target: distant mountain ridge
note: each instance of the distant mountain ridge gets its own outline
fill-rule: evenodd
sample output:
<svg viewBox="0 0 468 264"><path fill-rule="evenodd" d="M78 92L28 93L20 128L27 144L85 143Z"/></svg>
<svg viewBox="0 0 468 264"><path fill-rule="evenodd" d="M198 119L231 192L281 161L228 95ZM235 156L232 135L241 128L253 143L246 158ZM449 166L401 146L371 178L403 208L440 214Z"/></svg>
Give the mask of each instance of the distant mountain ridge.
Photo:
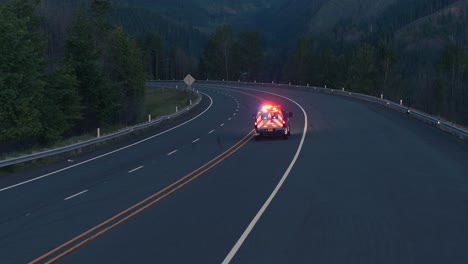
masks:
<svg viewBox="0 0 468 264"><path fill-rule="evenodd" d="M157 1L143 0L117 0L113 3L122 6L144 8L150 10L155 11L163 16L167 19L173 21L190 26L205 32L210 32L219 25L225 24L244 25L242 26L251 25L252 18L265 10L267 10L284 1L285 0L264 0L260 1L250 0L240 0L234 1L222 0L218 1L200 0L161 0Z"/></svg>
<svg viewBox="0 0 468 264"><path fill-rule="evenodd" d="M112 0L112 14L110 20L112 23L123 26L128 33L135 35L150 32L158 32L165 46L177 46L193 54L200 54L207 35L183 23L179 22L166 16L159 14L155 8L144 8L143 3L152 1L137 0L135 1L117 0ZM49 41L49 53L56 53L60 54L62 51L64 38L65 38L69 27L75 15L81 10L88 8L91 0L42 0L39 5L38 9L38 13L45 18L45 26Z"/></svg>
<svg viewBox="0 0 468 264"><path fill-rule="evenodd" d="M375 19L382 15L387 16L392 16L392 7L405 5L411 9L411 2L425 2L417 0L413 1L401 0L235 0L221 0L217 1L207 0L112 0L114 7L119 13L119 21L128 26L131 22L125 21L125 10L131 10L129 20L135 18L135 13L141 12L141 16L147 19L149 26L141 26L145 28L157 29L161 25L174 28L178 31L190 30L192 34L198 34L200 39L222 24L231 24L239 30L258 30L264 33L268 40L276 40L277 36L283 36L287 39L297 39L299 35L307 34L314 36L331 31L340 23L364 23ZM77 10L88 5L91 0L42 0L40 6L43 14L62 19ZM451 4L463 1L457 0L440 0L438 4L433 5L433 1L429 1L434 7L431 13L435 13ZM424 16L422 16L406 22L409 24ZM132 31L137 31L137 26L132 26ZM416 14L419 10L407 10ZM194 30L200 30L199 34Z"/></svg>
<svg viewBox="0 0 468 264"><path fill-rule="evenodd" d="M370 23L382 16L392 16L395 7L402 6L406 3L422 1L390 0L256 0L222 0L218 1L204 0L113 0L114 12L113 22L121 24L132 33L140 33L146 30L157 30L163 32L170 32L169 27L178 33L179 38L184 35L189 36L195 42L199 41L202 43L204 38L217 27L223 24L231 24L239 31L257 30L262 32L268 42L272 45L289 46L300 36L305 34L315 36L332 31L338 24L361 24ZM59 16L63 19L63 14L69 14L76 10L89 4L90 0L42 0L41 9L52 17ZM440 4L434 6L434 13L458 0L439 0ZM173 36L162 34L163 39L172 44L181 42ZM414 20L403 22L409 24L427 14L423 14ZM190 49L200 50L199 46L193 44ZM416 14L419 10L408 10ZM410 8L411 4L405 4ZM403 27L407 25L398 25Z"/></svg>
<svg viewBox="0 0 468 264"><path fill-rule="evenodd" d="M218 1L202 0L161 0L157 1L145 0L116 0L112 2L119 6L145 9L160 15L168 21L197 29L205 33L209 33L222 24L231 24L240 31L257 30L262 32L270 43L274 45L284 41L287 47L300 36L305 34L315 36L332 31L337 25L344 24L362 25L367 23L371 24L380 19L380 16L391 17L398 8L406 8L408 13L414 13L414 20L406 21L398 27L403 27L425 16L443 9L460 0L440 0L434 5L434 1L380 0L263 0L259 1L249 0L222 0ZM420 6L411 3L427 3L434 9L427 13L420 12Z"/></svg>
<svg viewBox="0 0 468 264"><path fill-rule="evenodd" d="M398 0L362 0L358 1L354 0L330 0L324 2L311 18L308 24L308 33L317 34L327 31L332 30L334 26L343 20L348 20L356 22L367 20L377 16L389 6Z"/></svg>

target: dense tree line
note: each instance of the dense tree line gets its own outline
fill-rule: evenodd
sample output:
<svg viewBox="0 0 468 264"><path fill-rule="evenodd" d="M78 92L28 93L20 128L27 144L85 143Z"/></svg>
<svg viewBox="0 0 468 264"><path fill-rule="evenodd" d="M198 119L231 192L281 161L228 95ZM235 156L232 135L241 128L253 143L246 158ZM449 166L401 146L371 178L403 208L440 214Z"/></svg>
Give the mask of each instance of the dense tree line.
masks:
<svg viewBox="0 0 468 264"><path fill-rule="evenodd" d="M383 93L386 98L396 101L403 99L405 104L464 125L468 125L468 81L466 77L468 66L466 59L468 52L468 31L466 26L468 22L468 9L463 5L456 5L451 8L445 8L457 1L451 0L416 0L414 1L396 1L377 17L364 21L354 22L350 20L341 21L331 32L297 41L296 46L286 54L290 58L280 78L283 82L291 81L338 88L346 87L346 89L378 96ZM297 59L300 53L306 54L307 59Z"/></svg>
<svg viewBox="0 0 468 264"><path fill-rule="evenodd" d="M144 83L146 79L141 52L136 41L127 35L122 28L110 25L107 20L111 7L109 1L99 0L93 1L90 7L80 11L73 21L65 42L63 56L52 59L46 57L47 38L40 32L41 18L35 16L38 0L12 0L0 5L0 103L0 145L26 143L31 144L54 141L66 134L78 134L94 130L99 126L114 124L130 124L136 122L141 116L141 104L144 94Z"/></svg>
<svg viewBox="0 0 468 264"><path fill-rule="evenodd" d="M416 31L407 32L398 28L402 25L391 19L385 22L386 15L372 20L367 24L340 23L333 31L317 37L304 36L299 38L292 48L277 50L263 46L260 33L256 32L235 32L231 26L227 25L218 28L210 37L199 64L200 78L234 80L261 80L266 82L275 81L315 85L348 90L378 96L382 94L387 98L396 101L402 99L405 104L445 118L461 124L468 124L468 34L466 26L468 22L468 10L462 10L455 15L449 12L423 22L414 27ZM420 9L416 15L405 10L396 14L406 21L417 18L452 2L448 1L432 1L430 5ZM423 3L417 0L406 5L420 7ZM385 33L373 27L386 25ZM347 40L349 34L354 35L355 41ZM408 43L405 38L417 39L412 43ZM404 2L397 2L397 7L403 8ZM436 43L428 47L427 42Z"/></svg>
<svg viewBox="0 0 468 264"><path fill-rule="evenodd" d="M38 24L37 18L33 17L32 13L34 9L33 4L17 1L7 3L0 5L0 100L0 140L23 139L40 135L44 130L41 107L44 99L45 80L44 75L45 62L42 53L45 43L36 31Z"/></svg>
<svg viewBox="0 0 468 264"><path fill-rule="evenodd" d="M304 84L309 83L315 85L339 89L344 88L348 90L378 96L382 93L386 98L396 101L402 99L406 104L432 114L444 117L461 124L468 124L468 51L464 46L455 43L447 44L433 61L427 59L414 61L410 54L400 51L391 43L386 43L382 41L378 43L364 42L352 48L339 52L327 47L322 47L309 38L300 38L290 54L282 76L282 81Z"/></svg>
<svg viewBox="0 0 468 264"><path fill-rule="evenodd" d="M468 124L468 15L468 10L457 7L457 12L444 12L430 19L422 19L456 1L450 0L430 0L396 1L377 17L366 20L343 20L332 30L316 36L306 35L297 39L293 46L265 43L261 32L239 32L227 24L218 28L206 40L193 29L173 26L162 18L149 11L111 6L110 1L92 0L90 6L82 6L86 1L77 1L77 12L54 12L50 0L46 6L38 0L0 0L0 145L23 143L50 142L67 135L93 131L97 126L135 123L141 116L141 104L145 79L181 79L190 72L198 79L212 79L289 82L341 88L377 96L384 94L386 98L397 101L402 98L406 104L462 124ZM128 35L123 29L132 31L134 38ZM204 49L199 46L205 42ZM46 14L46 19L39 16Z"/></svg>
<svg viewBox="0 0 468 264"><path fill-rule="evenodd" d="M236 34L230 25L226 25L217 29L210 37L200 60L199 69L199 78L206 79L244 80L254 81L259 77L261 64L263 60L263 51L261 34L257 32L243 32Z"/></svg>
<svg viewBox="0 0 468 264"><path fill-rule="evenodd" d="M172 23L158 14L147 9L125 7L117 6L113 11L109 21L114 24L121 25L128 32L136 37L145 54L145 63L149 79L164 79L168 80L184 78L188 73L194 74L197 70L199 54L205 40L205 36L196 30L176 23Z"/></svg>
<svg viewBox="0 0 468 264"><path fill-rule="evenodd" d="M160 36L157 32L152 32L136 36L140 47L143 50L145 67L147 75L147 79L156 80L160 79L163 80L171 80L175 79L180 80L184 78L187 74L195 74L197 71L197 64L198 60L196 56L191 55L179 47L173 46L166 48Z"/></svg>

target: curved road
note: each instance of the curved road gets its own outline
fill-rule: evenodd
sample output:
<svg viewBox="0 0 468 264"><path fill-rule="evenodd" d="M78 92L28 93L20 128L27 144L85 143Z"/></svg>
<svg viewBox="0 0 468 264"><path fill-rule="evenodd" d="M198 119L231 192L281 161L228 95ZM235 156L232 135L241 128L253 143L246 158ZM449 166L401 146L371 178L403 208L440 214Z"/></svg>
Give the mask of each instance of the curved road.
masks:
<svg viewBox="0 0 468 264"><path fill-rule="evenodd" d="M427 125L381 106L332 95L260 86L199 84L195 87L204 93L202 104L197 110L173 123L100 150L28 171L0 174L0 261L4 263L182 263L468 263L468 144ZM277 102L294 113L290 140L276 139L252 140L252 115L262 100Z"/></svg>

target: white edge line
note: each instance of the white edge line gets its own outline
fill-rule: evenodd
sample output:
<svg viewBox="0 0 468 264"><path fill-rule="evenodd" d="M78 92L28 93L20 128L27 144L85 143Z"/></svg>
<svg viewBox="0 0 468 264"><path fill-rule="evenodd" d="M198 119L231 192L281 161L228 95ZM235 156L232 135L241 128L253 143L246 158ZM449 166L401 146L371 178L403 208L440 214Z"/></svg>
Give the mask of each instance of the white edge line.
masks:
<svg viewBox="0 0 468 264"><path fill-rule="evenodd" d="M199 93L206 95L210 100L210 104L207 109L206 109L198 115L187 121L183 123L169 129L147 138L126 146L110 152L101 155L84 161L73 165L68 167L63 168L59 170L51 172L47 174L16 184L0 189L0 193L1 192L35 181L69 169L95 160L109 155L131 147L137 145L154 138L173 130L186 124L196 119L208 111L212 107L213 103L213 99L208 95L202 92Z"/></svg>
<svg viewBox="0 0 468 264"><path fill-rule="evenodd" d="M196 139L191 142L194 143L195 143L199 141L201 139L199 138Z"/></svg>
<svg viewBox="0 0 468 264"><path fill-rule="evenodd" d="M268 207L278 192L289 175L290 172L294 166L299 156L303 146L307 132L308 120L307 114L303 107L292 99L286 97L281 95L263 91L262 92L267 93L281 97L286 99L292 102L298 106L303 112L305 119L303 134L298 148L294 157L292 161L274 190L252 220L236 243L228 254L223 261L222 264L228 264L234 257L261 217ZM258 91L253 89L247 89L251 90Z"/></svg>
<svg viewBox="0 0 468 264"><path fill-rule="evenodd" d="M145 166L140 166L132 170L128 171L128 173L131 173L136 171L144 167Z"/></svg>
<svg viewBox="0 0 468 264"><path fill-rule="evenodd" d="M177 152L179 150L175 150L173 151L168 153L167 156L169 156Z"/></svg>
<svg viewBox="0 0 468 264"><path fill-rule="evenodd" d="M64 199L65 201L73 198L80 195L85 193L89 191L88 190L84 190L84 191L77 193L68 197Z"/></svg>

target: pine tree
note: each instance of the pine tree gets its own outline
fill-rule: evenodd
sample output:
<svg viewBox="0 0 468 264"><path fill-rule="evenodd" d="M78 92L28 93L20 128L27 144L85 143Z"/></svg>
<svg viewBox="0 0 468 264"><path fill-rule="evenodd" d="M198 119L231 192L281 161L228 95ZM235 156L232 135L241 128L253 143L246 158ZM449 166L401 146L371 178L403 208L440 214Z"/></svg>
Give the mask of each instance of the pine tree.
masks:
<svg viewBox="0 0 468 264"><path fill-rule="evenodd" d="M118 109L118 105L116 96L105 74L103 62L101 60L102 52L98 49L97 38L95 35L96 29L92 21L87 17L82 14L80 14L73 23L71 31L65 44L66 63L70 65L76 74L78 81L78 90L82 100L82 104L83 108L82 113L83 119L80 125L86 129L93 129L98 125L110 123L112 117Z"/></svg>
<svg viewBox="0 0 468 264"><path fill-rule="evenodd" d="M445 102L444 93L445 95L445 90L443 81L439 79L438 79L434 81L433 86L433 100L435 103L435 109L436 114L440 115L443 113Z"/></svg>
<svg viewBox="0 0 468 264"><path fill-rule="evenodd" d="M348 87L353 91L368 94L378 95L376 90L375 85L376 70L374 56L374 48L370 45L365 43L358 47L353 56L352 61L350 67L350 71L348 83Z"/></svg>
<svg viewBox="0 0 468 264"><path fill-rule="evenodd" d="M397 62L397 51L394 49L383 43L381 43L378 48L376 54L376 61L377 69L379 77L380 85L380 93L387 94L392 77L395 65Z"/></svg>
<svg viewBox="0 0 468 264"><path fill-rule="evenodd" d="M253 81L259 78L260 65L263 59L263 53L261 33L257 32L241 32L238 37L233 48L233 69L232 74L234 78Z"/></svg>
<svg viewBox="0 0 468 264"><path fill-rule="evenodd" d="M297 42L292 52L286 65L285 72L285 77L286 81L292 82L296 82L304 84L310 79L311 66L313 59L314 55L312 51L311 41L306 37L301 37Z"/></svg>
<svg viewBox="0 0 468 264"><path fill-rule="evenodd" d="M232 76L233 53L234 39L232 27L228 25L225 25L218 28L214 34L209 39L204 51L203 56L204 65L207 71L207 77L210 79L222 79L229 80Z"/></svg>
<svg viewBox="0 0 468 264"><path fill-rule="evenodd" d="M341 58L337 56L333 50L329 48L323 49L312 65L313 70L310 82L315 83L322 85L327 85L327 87L337 87L342 86L342 79L343 81L342 73L344 72L341 68Z"/></svg>
<svg viewBox="0 0 468 264"><path fill-rule="evenodd" d="M42 126L41 121L41 107L43 104L43 97L44 83L43 79L44 61L43 55L44 43L36 31L36 21L33 15L33 9L31 3L31 9L28 1L12 1L6 4L0 4L0 108L0 141L13 140L25 140L38 137L41 133Z"/></svg>
<svg viewBox="0 0 468 264"><path fill-rule="evenodd" d="M112 55L108 58L107 67L109 74L109 78L112 83L112 89L117 96L120 109L120 116L119 121L128 124L133 124L138 121L142 114L142 105L144 94L145 76L143 63L141 59L142 54L135 41L127 35L120 26L111 31L110 43L112 43L109 52Z"/></svg>
<svg viewBox="0 0 468 264"><path fill-rule="evenodd" d="M154 32L152 33L147 33L139 40L139 44L143 51L143 58L146 71L149 78L155 80L160 79L160 73L162 57L163 52L162 47L161 40L159 34Z"/></svg>
<svg viewBox="0 0 468 264"><path fill-rule="evenodd" d="M72 128L76 121L81 118L80 112L82 111L80 100L81 99L78 93L78 80L72 66L63 62L55 71L50 74L47 79L47 89L45 89L44 100L41 117L42 117L42 123L44 126L44 132L42 138L46 141L50 142L58 139L62 136L64 132Z"/></svg>
<svg viewBox="0 0 468 264"><path fill-rule="evenodd" d="M458 45L451 44L446 47L439 59L439 68L441 72L447 81L449 89L447 98L448 102L448 114L454 121L461 117L460 115L460 111L457 111L458 108L463 107L464 90L466 89L466 84L463 83L463 77L468 70L465 63L465 58L466 54L464 48Z"/></svg>

